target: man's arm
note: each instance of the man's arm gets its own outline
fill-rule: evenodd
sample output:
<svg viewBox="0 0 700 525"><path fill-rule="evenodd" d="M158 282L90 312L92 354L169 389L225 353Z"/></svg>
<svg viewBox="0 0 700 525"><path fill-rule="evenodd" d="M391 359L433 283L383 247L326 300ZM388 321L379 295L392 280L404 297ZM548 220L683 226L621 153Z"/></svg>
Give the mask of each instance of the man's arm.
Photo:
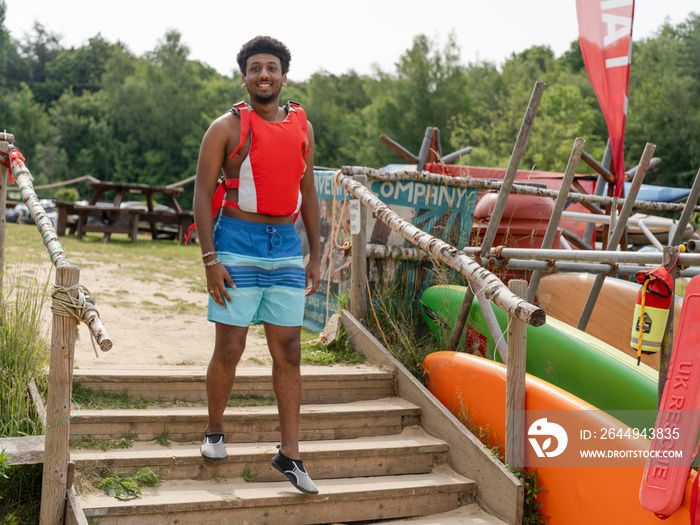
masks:
<svg viewBox="0 0 700 525"><path fill-rule="evenodd" d="M218 179L224 162L229 140L234 132L231 115L227 114L214 121L205 134L200 147L195 184L193 208L195 222L202 254L206 254L215 251L213 236L213 217L212 198L216 190ZM228 282L231 287L235 286L227 270L220 263L205 268L207 280L207 289L213 299L220 305L225 307L225 299L231 302L230 296L226 290L224 282ZM208 263L215 259L215 254L203 258L203 262Z"/></svg>
<svg viewBox="0 0 700 525"><path fill-rule="evenodd" d="M312 124L308 122L308 129L307 133L309 146L309 150L306 159L306 169L300 185L302 196L301 213L309 248L309 260L306 267L306 296L313 294L317 289L320 283L320 216L318 196L314 181L314 137Z"/></svg>

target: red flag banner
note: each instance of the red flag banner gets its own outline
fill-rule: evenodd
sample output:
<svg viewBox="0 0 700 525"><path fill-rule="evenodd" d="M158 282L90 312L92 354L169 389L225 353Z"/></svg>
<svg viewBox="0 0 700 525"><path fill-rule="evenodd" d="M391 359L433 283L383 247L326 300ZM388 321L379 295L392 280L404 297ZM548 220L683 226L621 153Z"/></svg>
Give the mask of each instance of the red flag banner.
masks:
<svg viewBox="0 0 700 525"><path fill-rule="evenodd" d="M623 149L628 99L629 76L631 60L632 31L634 8L634 0L576 0L579 29L579 43L589 78L603 112L608 128L614 171L616 180L615 195L621 196L625 177Z"/></svg>

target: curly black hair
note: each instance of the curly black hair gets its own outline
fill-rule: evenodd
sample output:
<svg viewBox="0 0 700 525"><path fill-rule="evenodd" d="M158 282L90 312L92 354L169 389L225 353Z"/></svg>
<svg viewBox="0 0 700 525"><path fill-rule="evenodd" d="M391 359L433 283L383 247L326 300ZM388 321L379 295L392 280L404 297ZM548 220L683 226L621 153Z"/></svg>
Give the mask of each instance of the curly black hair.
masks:
<svg viewBox="0 0 700 525"><path fill-rule="evenodd" d="M251 56L260 53L272 54L280 59L282 74L287 74L291 60L291 54L287 46L278 40L268 36L257 36L243 45L237 56L237 62L241 73L245 75L247 63L247 59Z"/></svg>

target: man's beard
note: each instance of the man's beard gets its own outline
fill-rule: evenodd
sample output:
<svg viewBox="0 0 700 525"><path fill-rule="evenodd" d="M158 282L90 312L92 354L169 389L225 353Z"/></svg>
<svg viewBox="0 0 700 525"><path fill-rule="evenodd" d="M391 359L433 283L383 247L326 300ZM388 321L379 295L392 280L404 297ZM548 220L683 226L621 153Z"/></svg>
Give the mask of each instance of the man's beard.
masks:
<svg viewBox="0 0 700 525"><path fill-rule="evenodd" d="M265 104L272 102L277 96L278 98L280 94L280 90L276 92L271 93L268 95L262 95L258 93L255 94L255 100L260 103Z"/></svg>

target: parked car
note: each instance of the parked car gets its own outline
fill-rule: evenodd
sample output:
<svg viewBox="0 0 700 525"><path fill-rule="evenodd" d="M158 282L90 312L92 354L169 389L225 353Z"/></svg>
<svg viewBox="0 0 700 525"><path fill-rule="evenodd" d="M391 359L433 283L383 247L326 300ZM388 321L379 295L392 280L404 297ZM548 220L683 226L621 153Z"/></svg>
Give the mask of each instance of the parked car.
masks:
<svg viewBox="0 0 700 525"><path fill-rule="evenodd" d="M17 208L18 205L15 205L15 207L6 207L5 212L5 218L6 222L11 223L17 223L20 215L20 211ZM26 210L26 206L22 205Z"/></svg>

